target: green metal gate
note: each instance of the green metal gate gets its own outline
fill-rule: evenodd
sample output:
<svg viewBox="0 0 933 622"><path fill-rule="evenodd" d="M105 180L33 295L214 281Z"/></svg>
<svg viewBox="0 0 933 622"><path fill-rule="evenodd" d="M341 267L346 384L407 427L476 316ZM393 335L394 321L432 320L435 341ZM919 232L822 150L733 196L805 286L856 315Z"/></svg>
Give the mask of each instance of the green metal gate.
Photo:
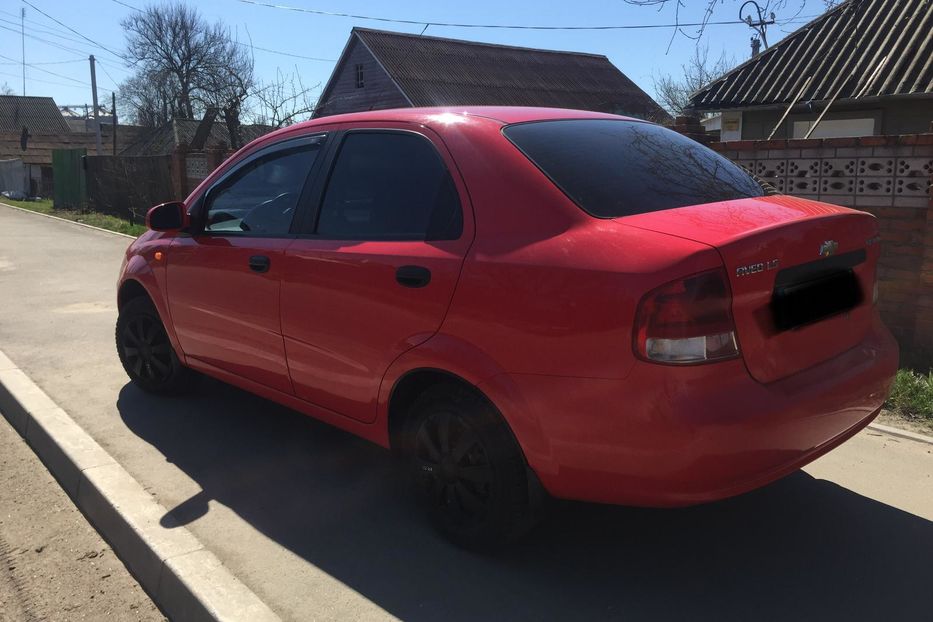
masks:
<svg viewBox="0 0 933 622"><path fill-rule="evenodd" d="M57 149L52 151L54 189L53 196L53 208L58 209L83 209L86 204L86 178L82 159L86 156L86 149Z"/></svg>

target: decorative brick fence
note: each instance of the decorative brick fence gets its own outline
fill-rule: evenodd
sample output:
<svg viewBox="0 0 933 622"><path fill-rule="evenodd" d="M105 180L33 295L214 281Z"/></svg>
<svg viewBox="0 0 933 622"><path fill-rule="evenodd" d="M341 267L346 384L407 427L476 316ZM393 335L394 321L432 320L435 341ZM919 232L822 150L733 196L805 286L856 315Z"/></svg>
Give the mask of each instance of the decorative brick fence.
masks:
<svg viewBox="0 0 933 622"><path fill-rule="evenodd" d="M933 367L933 196L930 189L933 178L933 134L899 136L727 142L708 145L784 193L841 205L869 212L878 217L882 241L882 253L879 272L880 308L885 321L900 342L902 363L926 370Z"/></svg>
<svg viewBox="0 0 933 622"><path fill-rule="evenodd" d="M222 149L217 149L201 151L188 151L185 145L181 145L173 153L171 157L172 179L172 186L173 198L177 200L184 200L197 185L219 166L232 152Z"/></svg>

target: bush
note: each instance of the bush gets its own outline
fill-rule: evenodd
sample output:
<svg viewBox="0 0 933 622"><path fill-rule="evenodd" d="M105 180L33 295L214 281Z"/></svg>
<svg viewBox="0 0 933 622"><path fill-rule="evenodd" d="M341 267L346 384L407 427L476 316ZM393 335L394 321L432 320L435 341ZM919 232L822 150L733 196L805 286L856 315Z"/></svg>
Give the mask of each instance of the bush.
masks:
<svg viewBox="0 0 933 622"><path fill-rule="evenodd" d="M896 413L908 419L913 419L933 423L933 371L923 374L902 368L897 373L893 387L885 406Z"/></svg>

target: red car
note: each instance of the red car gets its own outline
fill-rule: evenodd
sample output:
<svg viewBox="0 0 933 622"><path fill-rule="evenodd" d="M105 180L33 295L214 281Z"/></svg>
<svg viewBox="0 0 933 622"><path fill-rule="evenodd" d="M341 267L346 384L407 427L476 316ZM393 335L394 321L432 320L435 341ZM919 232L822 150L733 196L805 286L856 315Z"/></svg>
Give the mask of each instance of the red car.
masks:
<svg viewBox="0 0 933 622"><path fill-rule="evenodd" d="M165 203L148 212L149 231L130 245L119 280L118 354L133 382L153 393L176 393L189 385L195 370L253 392L405 454L421 497L437 527L458 543L481 544L516 536L532 525L545 492L554 497L627 505L680 506L712 501L755 489L794 471L853 436L879 413L897 367L897 348L877 309L878 226L871 214L771 192L741 168L692 140L651 123L605 114L558 109L471 107L389 110L323 118L274 132L241 149L205 180L184 203Z"/></svg>

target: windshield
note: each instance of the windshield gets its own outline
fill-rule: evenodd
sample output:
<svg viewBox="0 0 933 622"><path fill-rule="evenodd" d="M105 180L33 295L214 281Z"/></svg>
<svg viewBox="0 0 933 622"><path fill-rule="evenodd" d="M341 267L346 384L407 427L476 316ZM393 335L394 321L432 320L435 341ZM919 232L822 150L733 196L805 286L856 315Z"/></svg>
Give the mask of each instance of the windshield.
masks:
<svg viewBox="0 0 933 622"><path fill-rule="evenodd" d="M583 210L596 217L611 218L712 202L762 196L765 192L761 185L743 169L706 147L680 134L656 125L635 121L604 119L583 119L530 122L504 128L504 135L534 163Z"/></svg>

